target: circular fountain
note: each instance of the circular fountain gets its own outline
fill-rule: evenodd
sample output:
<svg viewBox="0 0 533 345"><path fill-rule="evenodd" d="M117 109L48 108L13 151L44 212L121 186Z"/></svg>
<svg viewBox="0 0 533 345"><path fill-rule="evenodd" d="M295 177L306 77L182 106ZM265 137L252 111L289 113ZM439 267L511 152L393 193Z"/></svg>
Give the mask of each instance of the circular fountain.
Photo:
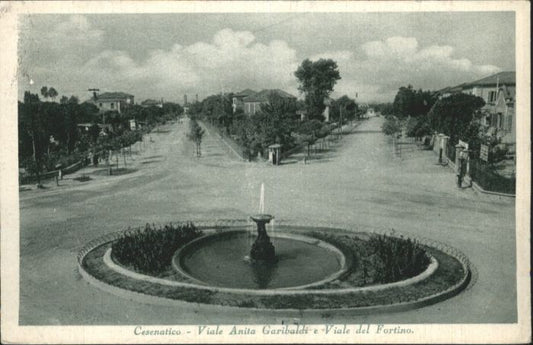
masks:
<svg viewBox="0 0 533 345"><path fill-rule="evenodd" d="M264 212L264 186L261 185L259 213L250 217L255 224L254 230L244 221L182 223L176 226L171 224L155 229L147 227L145 235L141 229L106 235L87 244L78 255L79 271L89 282L109 292L150 303L155 298L163 298L164 303L173 300L241 307L285 309L325 309L350 308L361 312L392 311L416 308L443 300L460 292L470 281L470 263L464 254L444 244L411 236L405 237L394 232L359 231L354 228L332 228L327 224L276 224L276 231L267 232L267 226L275 217ZM145 262L158 269L140 269Z"/></svg>

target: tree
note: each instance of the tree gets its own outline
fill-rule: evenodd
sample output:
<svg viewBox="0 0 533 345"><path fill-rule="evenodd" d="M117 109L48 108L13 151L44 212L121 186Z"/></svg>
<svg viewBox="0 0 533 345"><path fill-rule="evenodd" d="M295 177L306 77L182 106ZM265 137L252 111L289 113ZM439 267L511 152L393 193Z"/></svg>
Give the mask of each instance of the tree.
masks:
<svg viewBox="0 0 533 345"><path fill-rule="evenodd" d="M197 157L201 157L201 144L203 136L205 132L199 125L197 121L195 120L191 120L190 123L190 130L187 136L191 141L195 143L196 147L196 153Z"/></svg>
<svg viewBox="0 0 533 345"><path fill-rule="evenodd" d="M427 114L435 102L436 100L432 93L429 91L423 91L420 89L416 91L413 88L411 84L406 87L400 87L395 97L393 104L393 108L394 114L400 118L404 118L410 116L418 117Z"/></svg>
<svg viewBox="0 0 533 345"><path fill-rule="evenodd" d="M89 129L88 134L92 141L94 145L96 145L98 138L100 134L100 128L95 122Z"/></svg>
<svg viewBox="0 0 533 345"><path fill-rule="evenodd" d="M50 87L48 90L48 96L54 100L55 102L55 98L58 96L58 92L54 89L56 88Z"/></svg>
<svg viewBox="0 0 533 345"><path fill-rule="evenodd" d="M243 154L250 162L257 153L257 152L261 150L261 144L258 138L252 118L242 114L244 116L238 116L232 124L232 130L235 134L237 143L243 148Z"/></svg>
<svg viewBox="0 0 533 345"><path fill-rule="evenodd" d="M427 116L421 116L419 117L409 117L406 126L407 132L407 136L411 137L420 138L424 136L432 134L431 128L429 124Z"/></svg>
<svg viewBox="0 0 533 345"><path fill-rule="evenodd" d="M219 94L215 95L212 95L208 97L201 102L202 106L201 115L205 119L210 123L224 129L227 135L229 134L230 128L233 121L232 94Z"/></svg>
<svg viewBox="0 0 533 345"><path fill-rule="evenodd" d="M260 111L252 116L252 121L254 124L256 132L256 142L260 143L261 150L265 150L270 145L276 143L280 144L285 148L292 146L292 138L291 133L294 127L294 122L296 111L296 104L294 99L287 99L273 93L268 98L268 102L262 105Z"/></svg>
<svg viewBox="0 0 533 345"><path fill-rule="evenodd" d="M393 116L388 116L382 126L382 130L384 134L393 136L400 132L401 128L400 122L399 122L397 118Z"/></svg>
<svg viewBox="0 0 533 345"><path fill-rule="evenodd" d="M336 62L330 59L320 59L315 62L305 59L294 74L299 81L299 90L305 94L305 101L308 119L316 119L323 120L323 112L325 108L324 101L332 92L337 80L341 79Z"/></svg>
<svg viewBox="0 0 533 345"><path fill-rule="evenodd" d="M99 122L101 118L98 107L94 104L90 102L84 102L75 107L79 110L78 119L80 122L91 123Z"/></svg>
<svg viewBox="0 0 533 345"><path fill-rule="evenodd" d="M485 103L483 99L479 97L462 93L458 93L438 100L428 114L428 118L431 128L439 132L450 136L450 142L452 145L457 143L459 139L467 141L473 138L467 138L467 133L472 133L471 124L474 119L474 115Z"/></svg>
<svg viewBox="0 0 533 345"><path fill-rule="evenodd" d="M59 103L62 104L67 104L69 100L68 97L63 95L64 96L61 96Z"/></svg>
<svg viewBox="0 0 533 345"><path fill-rule="evenodd" d="M74 96L72 96L68 99L68 103L71 104L79 104L79 98L73 95Z"/></svg>
<svg viewBox="0 0 533 345"><path fill-rule="evenodd" d="M375 104L370 104L370 108L371 106L375 111L380 113L383 115L392 115L394 112L392 103L379 103Z"/></svg>
<svg viewBox="0 0 533 345"><path fill-rule="evenodd" d="M318 138L319 138L320 132L322 128L322 124L319 120L313 119L315 120L307 120L301 123L297 130L296 134L297 140L299 144L305 144L307 147L307 156L310 157L310 146L315 143Z"/></svg>
<svg viewBox="0 0 533 345"><path fill-rule="evenodd" d="M41 111L41 103L37 94L31 94L30 92L26 91L24 95L24 103L19 112L19 122L22 126L19 127L19 131L22 130L31 140L31 144L32 160L24 160L24 161L29 172L37 177L37 183L39 187L41 185L40 176L43 169L43 157L45 150L44 148L48 140L48 138L45 132L45 124L43 121Z"/></svg>
<svg viewBox="0 0 533 345"><path fill-rule="evenodd" d="M42 96L46 99L47 98L49 97L49 92L47 87L45 86L43 86L40 91Z"/></svg>
<svg viewBox="0 0 533 345"><path fill-rule="evenodd" d="M352 99L345 95L338 99L333 102L330 107L330 117L332 121L340 121L341 110L342 108L342 115L343 121L348 120L349 121L355 119L357 113L359 108L356 102Z"/></svg>
<svg viewBox="0 0 533 345"><path fill-rule="evenodd" d="M164 102L162 108L164 113L174 113L177 115L181 115L183 112L183 107L179 104L171 102Z"/></svg>

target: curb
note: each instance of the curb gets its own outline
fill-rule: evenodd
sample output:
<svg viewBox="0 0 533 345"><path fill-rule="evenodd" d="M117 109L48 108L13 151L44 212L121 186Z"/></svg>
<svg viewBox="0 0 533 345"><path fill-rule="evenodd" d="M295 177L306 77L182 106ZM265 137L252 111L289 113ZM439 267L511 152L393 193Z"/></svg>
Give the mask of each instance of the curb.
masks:
<svg viewBox="0 0 533 345"><path fill-rule="evenodd" d="M477 191L482 193L500 196L505 197L515 198L516 196L515 194L511 194L498 192L489 191L484 189L478 184L474 181L472 179L472 185L473 189Z"/></svg>

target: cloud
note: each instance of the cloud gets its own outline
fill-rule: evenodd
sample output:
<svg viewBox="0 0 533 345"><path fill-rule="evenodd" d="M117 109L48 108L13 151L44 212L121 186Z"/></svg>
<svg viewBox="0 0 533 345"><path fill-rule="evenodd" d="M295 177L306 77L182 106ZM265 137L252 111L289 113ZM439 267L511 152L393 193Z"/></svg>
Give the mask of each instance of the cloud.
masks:
<svg viewBox="0 0 533 345"><path fill-rule="evenodd" d="M72 44L84 46L96 46L101 42L104 33L102 30L94 29L88 21L86 17L79 15L73 15L67 21L57 24L51 31L41 33L47 36L44 40L56 40L62 44Z"/></svg>
<svg viewBox="0 0 533 345"><path fill-rule="evenodd" d="M416 53L418 45L417 39L413 38L400 37L396 36L388 38L384 41L375 41L367 42L362 45L362 48L366 55L373 58L384 59L397 59L406 58L410 55Z"/></svg>
<svg viewBox="0 0 533 345"><path fill-rule="evenodd" d="M411 84L416 88L431 89L438 89L477 79L501 71L497 66L489 65L477 65L467 58L454 56L454 47L447 45L432 45L421 48L416 38L395 36L378 41L370 41L362 44L360 48L363 54L357 59L354 54L349 59L339 60L339 68L341 72L342 80L336 85L336 95L346 93L351 95L355 93L377 100L391 100L400 86Z"/></svg>
<svg viewBox="0 0 533 345"><path fill-rule="evenodd" d="M54 63L49 64L48 77L40 80L53 78L61 82L94 85L107 90L122 90L136 94L141 99L149 97L164 97L168 99L180 99L183 94L199 94L203 96L221 92L238 91L245 88L261 89L268 88L280 88L296 93L296 81L293 74L298 65L296 53L285 41L275 40L265 43L257 42L252 32L223 29L214 34L211 41L193 43L186 46L176 44L166 49L151 50L143 61L135 60L127 51L100 48L100 52L89 54L84 61L64 59L57 50L50 56ZM85 18L77 16L55 26L45 39L51 39L56 42L73 30L86 32L84 40L72 40L70 44L79 44L73 52L79 51L81 46L92 44L98 45L102 39L102 33L92 28ZM70 74L68 78L61 77L66 73Z"/></svg>
<svg viewBox="0 0 533 345"><path fill-rule="evenodd" d="M106 34L110 34L95 27L86 17L77 15L51 25L49 31L35 30L27 27L22 38L21 73L27 80L22 89L35 91L43 85L52 85L62 93L88 97L87 88L98 87L106 91L123 91L135 94L137 100L163 97L170 100L181 100L184 94L205 96L216 93L251 89L281 88L298 96L297 83L294 72L303 59L308 58L314 61L321 58L331 58L337 62L341 76L335 88L334 97L346 94L352 97L357 93L361 101L392 100L399 87L410 84L416 88L437 89L476 79L499 71L498 67L491 65L476 65L468 58L455 56L454 47L447 45L421 46L415 37L394 36L361 44L355 49L319 51L309 56L302 56L284 40L259 41L251 31L237 31L227 28L217 31L208 39L187 44L176 42L170 46L148 51L141 57L124 50L116 49L106 43ZM35 85L29 85L29 79L35 79Z"/></svg>
<svg viewBox="0 0 533 345"><path fill-rule="evenodd" d="M36 24L42 18L29 16L22 18L21 23L19 50L20 74L34 79L39 88L47 82L52 82L56 78L76 70L86 62L87 58L97 53L101 48L105 32L92 26L86 17L78 15L68 16L66 21L56 23L46 22L47 26Z"/></svg>

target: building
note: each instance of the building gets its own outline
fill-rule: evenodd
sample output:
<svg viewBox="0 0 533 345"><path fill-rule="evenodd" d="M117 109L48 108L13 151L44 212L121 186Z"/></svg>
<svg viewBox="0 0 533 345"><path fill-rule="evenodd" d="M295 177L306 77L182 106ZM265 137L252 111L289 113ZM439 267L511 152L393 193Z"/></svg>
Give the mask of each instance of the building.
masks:
<svg viewBox="0 0 533 345"><path fill-rule="evenodd" d="M239 109L243 109L244 111L244 104L243 99L250 96L257 94L257 92L253 90L249 89L246 89L242 91L234 94L232 99L232 103L233 113L234 113Z"/></svg>
<svg viewBox="0 0 533 345"><path fill-rule="evenodd" d="M162 99L159 101L158 101L151 99L146 99L145 101L141 102L141 106L144 107L156 107L163 108L163 99Z"/></svg>
<svg viewBox="0 0 533 345"><path fill-rule="evenodd" d="M376 116L376 114L375 110L371 107L369 107L369 109L368 107L364 116L367 118L374 117Z"/></svg>
<svg viewBox="0 0 533 345"><path fill-rule="evenodd" d="M451 96L453 94L462 92L462 87L466 85L466 83L465 83L452 87L447 87L443 89L436 92L436 95L439 99Z"/></svg>
<svg viewBox="0 0 533 345"><path fill-rule="evenodd" d="M470 83L463 84L461 88L461 92L477 96L483 98L486 104L493 104L496 102L499 89L503 87L508 89L514 96L516 83L515 80L515 74L514 70L509 72L501 72L475 81Z"/></svg>
<svg viewBox="0 0 533 345"><path fill-rule="evenodd" d="M127 107L134 104L134 96L123 92L106 92L96 96L96 98L93 97L92 102L99 108L100 112L113 111L121 112Z"/></svg>
<svg viewBox="0 0 533 345"><path fill-rule="evenodd" d="M274 95L278 96L285 99L291 99L296 100L296 97L282 90L278 89L266 89L257 93L247 96L242 99L244 113L248 115L252 115L256 113L261 110L261 105L269 102L269 98Z"/></svg>
<svg viewBox="0 0 533 345"><path fill-rule="evenodd" d="M514 146L516 139L516 121L515 106L516 80L515 71L505 71L471 82L458 85L454 87L449 87L438 91L439 98L447 97L455 93L460 92L477 96L483 99L485 103L481 110L483 117L480 122L485 128L487 134L495 137L502 143Z"/></svg>

